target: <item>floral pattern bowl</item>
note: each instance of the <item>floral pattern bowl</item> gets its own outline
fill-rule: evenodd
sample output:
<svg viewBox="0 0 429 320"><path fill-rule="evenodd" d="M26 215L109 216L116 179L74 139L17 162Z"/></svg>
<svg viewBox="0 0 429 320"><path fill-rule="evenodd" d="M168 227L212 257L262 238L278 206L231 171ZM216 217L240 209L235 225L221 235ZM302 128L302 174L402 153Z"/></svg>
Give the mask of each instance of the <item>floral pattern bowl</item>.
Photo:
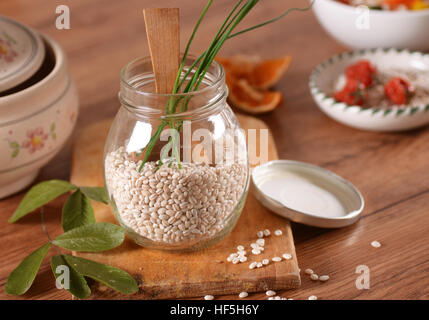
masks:
<svg viewBox="0 0 429 320"><path fill-rule="evenodd" d="M42 39L36 31L16 21L4 16L0 16L0 92L10 89L24 82L34 75L40 68L45 58L45 47Z"/></svg>
<svg viewBox="0 0 429 320"><path fill-rule="evenodd" d="M348 66L362 59L368 60L380 70L401 69L409 71L424 73L428 81L424 87L429 87L429 54L418 52L411 52L407 50L391 49L380 49L365 49L349 52L345 52L334 56L323 62L314 69L310 77L309 86L314 100L322 111L330 117L337 121L349 126L362 130L386 132L387 131L400 131L414 129L429 124L429 97L420 103L415 105L403 105L399 106L395 105L389 108L385 108L377 106L366 108L356 105L350 105L337 101L333 97L335 84L340 76Z"/></svg>
<svg viewBox="0 0 429 320"><path fill-rule="evenodd" d="M78 113L78 97L76 88L67 68L65 54L59 45L53 40L46 36L42 36L46 51L46 55L43 64L35 76L13 89L0 93L0 151L0 199L17 192L31 184L42 167L50 161L60 150L73 131Z"/></svg>

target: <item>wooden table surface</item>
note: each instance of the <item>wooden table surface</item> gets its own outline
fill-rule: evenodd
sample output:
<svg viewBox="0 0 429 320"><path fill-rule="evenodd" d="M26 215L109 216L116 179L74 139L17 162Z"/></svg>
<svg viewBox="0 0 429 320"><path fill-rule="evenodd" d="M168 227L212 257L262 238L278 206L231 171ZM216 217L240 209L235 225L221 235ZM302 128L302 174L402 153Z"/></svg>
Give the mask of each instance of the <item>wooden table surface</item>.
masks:
<svg viewBox="0 0 429 320"><path fill-rule="evenodd" d="M327 230L294 224L293 228L299 264L302 270L310 267L319 274L329 274L331 279L325 283L312 281L303 274L301 288L281 293L285 298L304 299L313 294L322 299L429 299L429 129L425 128L405 133L385 134L364 132L343 126L326 117L316 106L309 93L308 78L311 71L318 63L336 53L347 50L329 37L318 24L312 12L292 14L278 23L242 36L225 45L221 55L240 53L273 57L289 53L294 57L291 68L276 87L284 93L284 103L272 113L260 117L273 131L281 158L309 162L331 170L349 180L359 188L365 197L366 205L361 219L354 225L343 229ZM59 2L54 0L1 0L0 14L9 16L50 35L60 43L68 54L70 70L77 84L80 96L80 115L76 131L91 123L114 115L120 106L117 97L120 69L135 57L148 54L141 11L142 7L181 6L182 47L206 1L128 0L62 0L61 4L69 5L71 14L71 30L56 30L55 25L55 10ZM25 256L47 240L40 223L40 213L36 213L11 226L6 222L22 198L21 193L0 201L0 299L14 298L4 293L4 286L8 275ZM46 259L33 286L26 295L18 298L31 299L70 299L70 293L56 289L49 263ZM213 35L231 4L231 0L216 0L191 49L198 53L207 46L209 35ZM250 25L276 15L287 7L303 5L308 2L297 0L282 1L264 0L249 16L245 25ZM38 180L57 178L69 179L71 141L62 152L43 169ZM50 236L60 233L60 209L64 199L60 198L46 207L45 217ZM357 290L355 283L358 276L355 272L358 265L367 265L370 271L370 290ZM376 239L383 245L376 250L369 244ZM265 294L254 294L248 298L265 298Z"/></svg>

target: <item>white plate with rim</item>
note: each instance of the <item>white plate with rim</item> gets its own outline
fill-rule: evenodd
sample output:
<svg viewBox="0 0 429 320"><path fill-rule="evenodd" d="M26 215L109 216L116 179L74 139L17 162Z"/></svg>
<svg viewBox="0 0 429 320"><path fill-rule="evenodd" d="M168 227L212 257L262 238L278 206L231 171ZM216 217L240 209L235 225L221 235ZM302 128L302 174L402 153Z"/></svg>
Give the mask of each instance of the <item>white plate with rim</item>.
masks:
<svg viewBox="0 0 429 320"><path fill-rule="evenodd" d="M295 222L322 228L336 228L348 226L357 221L364 207L364 200L358 189L350 183L332 172L317 166L302 162L290 160L274 160L255 167L252 172L252 181L255 192L255 196L265 207L278 214Z"/></svg>
<svg viewBox="0 0 429 320"><path fill-rule="evenodd" d="M321 110L330 117L337 121L354 128L372 131L400 131L414 129L429 124L429 97L427 103L423 104L408 106L393 106L387 109L377 107L365 108L355 105L349 105L335 100L332 95L334 91L335 83L346 68L346 67L355 62L362 59L366 59L375 65L377 69L381 69L385 70L391 68L399 69L415 70L423 73L429 78L429 54L396 49L366 49L342 53L332 57L317 66L313 71L310 77L309 86L313 98Z"/></svg>

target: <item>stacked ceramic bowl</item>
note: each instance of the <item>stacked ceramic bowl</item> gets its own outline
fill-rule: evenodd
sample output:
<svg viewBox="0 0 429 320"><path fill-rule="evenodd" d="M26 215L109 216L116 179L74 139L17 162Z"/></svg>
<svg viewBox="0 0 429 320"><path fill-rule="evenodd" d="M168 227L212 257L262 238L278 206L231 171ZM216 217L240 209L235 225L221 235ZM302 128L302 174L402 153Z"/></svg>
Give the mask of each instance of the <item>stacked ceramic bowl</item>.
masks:
<svg viewBox="0 0 429 320"><path fill-rule="evenodd" d="M34 30L4 16L0 16L0 151L0 199L12 194L28 186L36 177L40 169L52 159L62 147L73 130L76 121L78 110L78 99L76 89L67 69L65 54L59 45L47 36L39 34Z"/></svg>
<svg viewBox="0 0 429 320"><path fill-rule="evenodd" d="M372 10L362 5L358 6L354 6L343 3L339 0L315 0L313 8L314 12L318 20L325 30L335 39L351 48L358 49L377 48L375 47L388 48L406 48L410 50L419 50L424 51L429 50L428 32L429 26L429 9L417 10ZM379 3L380 1L348 1L359 3ZM406 1L396 1L399 4ZM395 1L389 1L391 4Z"/></svg>

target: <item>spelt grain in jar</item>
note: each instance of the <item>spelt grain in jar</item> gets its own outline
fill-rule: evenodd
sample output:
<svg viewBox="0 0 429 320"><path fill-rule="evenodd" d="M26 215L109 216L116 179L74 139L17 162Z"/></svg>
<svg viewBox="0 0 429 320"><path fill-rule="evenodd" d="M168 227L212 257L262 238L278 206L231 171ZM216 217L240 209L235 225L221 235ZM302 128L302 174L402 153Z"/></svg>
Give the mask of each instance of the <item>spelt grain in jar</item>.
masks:
<svg viewBox="0 0 429 320"><path fill-rule="evenodd" d="M127 65L121 72L121 88L119 96L121 107L112 125L105 145L104 162L104 178L111 206L118 221L125 229L129 237L142 246L159 249L187 251L206 247L220 240L230 232L238 220L246 199L249 181L249 171L245 135L232 111L226 102L227 92L224 71L216 61L210 67L199 89L190 93L169 95L155 93L154 78L150 58L140 58ZM186 61L185 73L196 59L189 56ZM169 112L171 108L177 111L173 114Z"/></svg>

